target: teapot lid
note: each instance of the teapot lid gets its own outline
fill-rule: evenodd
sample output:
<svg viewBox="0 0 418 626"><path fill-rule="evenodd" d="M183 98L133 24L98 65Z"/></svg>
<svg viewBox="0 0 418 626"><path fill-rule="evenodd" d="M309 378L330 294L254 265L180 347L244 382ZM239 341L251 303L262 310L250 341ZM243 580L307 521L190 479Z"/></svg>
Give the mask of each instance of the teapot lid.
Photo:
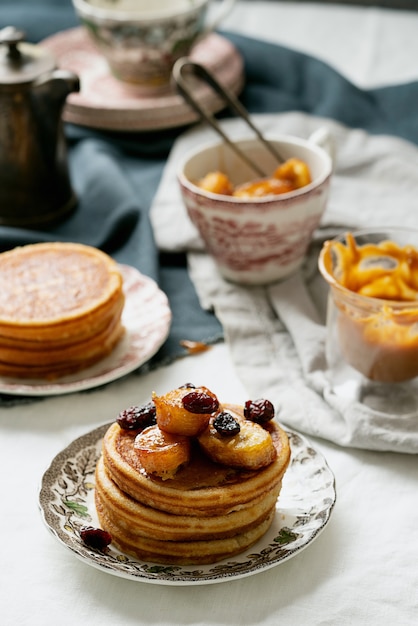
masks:
<svg viewBox="0 0 418 626"><path fill-rule="evenodd" d="M25 36L24 32L12 26L8 26L0 30L0 85L11 85L31 82L37 78L43 73L51 71L55 68L55 59L45 50L40 46L24 42Z"/></svg>

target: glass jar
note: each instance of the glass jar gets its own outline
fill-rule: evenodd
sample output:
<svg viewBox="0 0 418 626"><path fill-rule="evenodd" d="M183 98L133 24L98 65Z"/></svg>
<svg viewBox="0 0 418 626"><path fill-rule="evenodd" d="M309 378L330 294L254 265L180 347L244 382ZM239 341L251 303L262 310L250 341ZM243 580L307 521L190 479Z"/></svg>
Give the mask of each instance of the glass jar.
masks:
<svg viewBox="0 0 418 626"><path fill-rule="evenodd" d="M346 234L324 244L319 259L319 269L329 286L327 313L326 355L329 379L334 392L353 400L357 400L379 411L394 413L410 413L418 410L418 230L388 229L384 231L360 231Z"/></svg>

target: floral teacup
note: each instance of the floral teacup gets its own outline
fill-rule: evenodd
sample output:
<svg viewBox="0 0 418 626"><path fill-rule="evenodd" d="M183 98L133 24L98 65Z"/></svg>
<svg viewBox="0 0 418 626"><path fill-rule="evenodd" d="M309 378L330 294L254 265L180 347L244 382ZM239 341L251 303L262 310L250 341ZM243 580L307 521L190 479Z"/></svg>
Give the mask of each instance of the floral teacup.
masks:
<svg viewBox="0 0 418 626"><path fill-rule="evenodd" d="M120 80L135 84L149 92L168 88L173 64L180 57L188 55L196 41L214 29L233 6L235 0L223 0L214 20L209 24L206 18L210 0L73 0L73 4L82 23L86 28L99 51L105 57L114 76Z"/></svg>

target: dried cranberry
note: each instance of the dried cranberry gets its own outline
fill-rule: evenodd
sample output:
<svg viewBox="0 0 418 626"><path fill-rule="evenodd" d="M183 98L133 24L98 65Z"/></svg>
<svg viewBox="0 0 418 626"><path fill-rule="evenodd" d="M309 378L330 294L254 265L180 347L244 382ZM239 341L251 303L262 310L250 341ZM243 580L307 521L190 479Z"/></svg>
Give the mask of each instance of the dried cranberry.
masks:
<svg viewBox="0 0 418 626"><path fill-rule="evenodd" d="M120 412L117 418L117 422L123 430L140 430L148 426L154 425L156 422L156 408L154 402L150 402L141 406L133 406Z"/></svg>
<svg viewBox="0 0 418 626"><path fill-rule="evenodd" d="M199 414L211 414L219 408L219 403L217 398L203 391L193 391L183 396L182 400L183 406L186 410L192 413Z"/></svg>
<svg viewBox="0 0 418 626"><path fill-rule="evenodd" d="M267 422L274 418L275 412L273 404L269 400L263 399L258 399L253 401L249 400L245 402L244 413L244 417L247 419L257 423L262 424Z"/></svg>
<svg viewBox="0 0 418 626"><path fill-rule="evenodd" d="M219 434L223 435L232 436L238 434L240 431L240 424L230 413L226 412L220 412L213 421L213 425Z"/></svg>
<svg viewBox="0 0 418 626"><path fill-rule="evenodd" d="M103 550L111 543L112 539L111 534L104 530L90 526L85 526L80 529L80 536L84 544L89 547L98 550Z"/></svg>

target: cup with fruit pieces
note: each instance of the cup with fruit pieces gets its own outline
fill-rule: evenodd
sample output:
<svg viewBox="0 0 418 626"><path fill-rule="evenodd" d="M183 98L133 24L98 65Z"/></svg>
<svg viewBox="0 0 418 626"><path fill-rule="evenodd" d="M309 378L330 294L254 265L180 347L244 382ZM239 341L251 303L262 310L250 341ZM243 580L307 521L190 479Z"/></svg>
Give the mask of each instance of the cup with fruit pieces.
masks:
<svg viewBox="0 0 418 626"><path fill-rule="evenodd" d="M242 151L249 154L266 174L264 178L256 177L253 171L224 141L201 147L186 155L178 168L178 180L183 201L189 217L196 228L207 251L213 257L222 276L226 279L240 284L257 285L268 284L285 278L295 272L302 264L314 230L318 226L327 204L333 167L331 136L323 131L306 140L290 136L267 137L284 158L284 163L278 164L258 139L242 139L235 142Z"/></svg>

